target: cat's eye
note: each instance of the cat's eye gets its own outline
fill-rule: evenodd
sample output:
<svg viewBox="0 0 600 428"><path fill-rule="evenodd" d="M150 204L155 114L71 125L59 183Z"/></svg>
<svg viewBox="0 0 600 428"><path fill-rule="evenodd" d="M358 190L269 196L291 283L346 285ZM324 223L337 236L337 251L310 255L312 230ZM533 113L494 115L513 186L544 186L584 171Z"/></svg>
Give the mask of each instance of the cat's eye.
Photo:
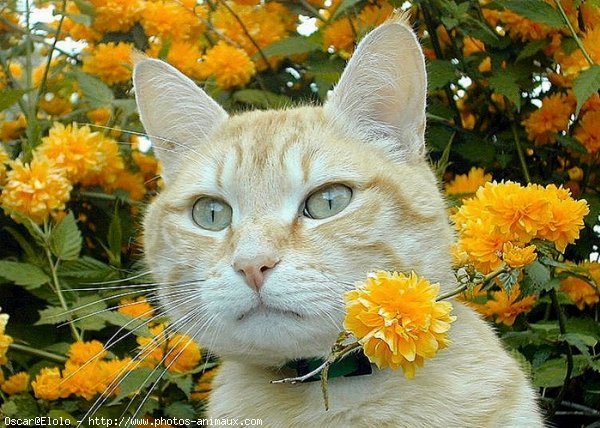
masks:
<svg viewBox="0 0 600 428"><path fill-rule="evenodd" d="M228 204L221 200L210 197L202 197L195 202L192 209L192 218L197 225L204 229L212 231L219 231L224 229L230 225L232 220L232 209Z"/></svg>
<svg viewBox="0 0 600 428"><path fill-rule="evenodd" d="M306 200L303 214L308 217L314 219L322 219L330 217L337 214L347 207L352 197L352 190L347 186L340 184L333 184L319 189L311 194Z"/></svg>

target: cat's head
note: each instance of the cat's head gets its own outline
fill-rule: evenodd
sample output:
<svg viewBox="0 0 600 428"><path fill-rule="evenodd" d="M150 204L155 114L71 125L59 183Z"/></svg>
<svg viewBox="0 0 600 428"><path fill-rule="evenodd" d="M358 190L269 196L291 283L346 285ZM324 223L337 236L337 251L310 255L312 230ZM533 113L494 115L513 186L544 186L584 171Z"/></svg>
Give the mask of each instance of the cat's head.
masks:
<svg viewBox="0 0 600 428"><path fill-rule="evenodd" d="M146 259L159 283L162 303L181 330L197 338L200 344L222 356L262 364L279 364L292 359L326 355L341 329L344 312L343 294L373 270L415 271L448 288L452 287L449 253L451 234L436 181L425 160L424 145L426 90L426 69L420 45L408 24L398 19L386 22L362 40L324 107L302 107L276 111L256 111L230 116L191 81L170 66L158 60L144 59L135 66L134 83L141 119L163 164L165 188L149 208L144 225Z"/></svg>

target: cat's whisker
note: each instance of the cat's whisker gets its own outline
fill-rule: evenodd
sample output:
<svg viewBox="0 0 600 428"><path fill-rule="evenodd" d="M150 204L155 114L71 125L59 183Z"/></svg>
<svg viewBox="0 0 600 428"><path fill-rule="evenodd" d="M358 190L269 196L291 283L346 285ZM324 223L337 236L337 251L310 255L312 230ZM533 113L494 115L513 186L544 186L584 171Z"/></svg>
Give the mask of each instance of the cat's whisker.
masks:
<svg viewBox="0 0 600 428"><path fill-rule="evenodd" d="M143 272L137 274L130 277L122 278L113 280L98 282L93 282L81 283L84 284L97 285L108 284L112 284L117 283L126 282L137 279L144 276L151 274L153 272L150 270Z"/></svg>
<svg viewBox="0 0 600 428"><path fill-rule="evenodd" d="M104 394L96 400L90 409L86 413L82 419L85 420L99 409L114 392L118 386L128 375L132 371L138 368L145 360L139 356L146 355L148 349L152 346L152 350L148 353L151 353L167 340L168 340L168 333L175 328L178 323L177 321L166 327L164 331L161 334L160 343L156 344L152 341L141 349L125 367L123 367L107 387ZM181 318L185 318L195 311L191 310Z"/></svg>
<svg viewBox="0 0 600 428"><path fill-rule="evenodd" d="M169 348L159 363L146 378L143 383L144 385L153 376L157 368L164 364L166 360L170 358L174 349L177 349L187 335L187 340L185 344L182 348L172 359L170 363L166 364L164 368L157 378L148 389L147 393L134 413L133 417L136 417L147 400L162 378L169 369L176 361L193 341L189 334L192 329L202 321L202 316L200 316L185 332L177 341L175 345ZM123 415L128 409L132 402L130 402L123 411Z"/></svg>
<svg viewBox="0 0 600 428"><path fill-rule="evenodd" d="M129 303L125 303L101 309L93 312L67 321L58 325L58 327L69 325L99 314L137 305L140 303L135 301ZM181 295L185 295L189 293L189 290L185 289L181 290L175 291L170 294L165 294L166 297L175 297ZM146 299L148 302L152 302L159 301L160 297L151 292ZM127 295L135 294L141 291L137 291L135 292L127 293Z"/></svg>

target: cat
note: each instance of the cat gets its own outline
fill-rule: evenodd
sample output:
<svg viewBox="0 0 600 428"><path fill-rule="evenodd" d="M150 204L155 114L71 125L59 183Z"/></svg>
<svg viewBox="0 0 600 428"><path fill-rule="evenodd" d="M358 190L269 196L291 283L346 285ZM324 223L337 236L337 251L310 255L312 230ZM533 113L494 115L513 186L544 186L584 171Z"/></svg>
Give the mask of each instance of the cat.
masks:
<svg viewBox="0 0 600 428"><path fill-rule="evenodd" d="M164 191L151 203L144 220L144 256L159 283L186 283L184 293L161 290L163 303L174 321L222 360L207 409L209 418L258 418L271 427L543 427L534 391L520 367L505 350L491 327L469 308L453 300L455 320L450 332L451 345L418 369L415 378L409 381L399 372L375 369L371 375L335 378L329 381L330 409L325 411L319 382L271 385L286 372L281 367L291 360L326 356L342 328L344 313L343 293L373 270L414 271L450 291L456 287L449 250L454 238L436 179L427 162L424 143L427 80L424 57L418 39L404 17L394 17L369 33L359 44L324 107L306 106L281 110L251 111L231 116L194 83L167 63L145 58L134 66L134 84L141 120L163 164Z"/></svg>

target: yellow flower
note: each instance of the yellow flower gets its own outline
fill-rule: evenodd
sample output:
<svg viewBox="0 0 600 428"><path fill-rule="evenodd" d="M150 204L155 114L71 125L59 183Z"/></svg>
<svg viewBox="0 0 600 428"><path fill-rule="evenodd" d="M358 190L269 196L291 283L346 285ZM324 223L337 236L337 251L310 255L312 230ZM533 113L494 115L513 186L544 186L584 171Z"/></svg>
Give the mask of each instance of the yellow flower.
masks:
<svg viewBox="0 0 600 428"><path fill-rule="evenodd" d="M161 166L158 160L154 156L135 150L131 154L132 158L142 174L143 174L144 178L146 181L154 179L160 174Z"/></svg>
<svg viewBox="0 0 600 428"><path fill-rule="evenodd" d="M31 384L35 397L39 399L50 400L56 400L59 398L66 398L65 393L61 385L62 380L59 368L55 367L51 368L43 368Z"/></svg>
<svg viewBox="0 0 600 428"><path fill-rule="evenodd" d="M202 55L199 44L193 42L182 40L171 41L167 55L165 59L169 63L191 78L199 80L203 80L207 77L203 72L200 62ZM159 44L153 44L150 49L145 53L152 57L158 57L159 53L162 48Z"/></svg>
<svg viewBox="0 0 600 428"><path fill-rule="evenodd" d="M125 298L120 301L120 305L118 309L118 312L128 315L134 318L139 318L144 319L151 318L153 314L154 310L152 306L148 303L145 297L141 297L136 300Z"/></svg>
<svg viewBox="0 0 600 428"><path fill-rule="evenodd" d="M476 221L468 223L468 226L462 231L459 242L460 248L467 253L471 262L477 270L483 273L488 273L498 268L502 265L502 261L500 257L503 246L510 239L505 233L501 233L489 219L483 218Z"/></svg>
<svg viewBox="0 0 600 428"><path fill-rule="evenodd" d="M6 380L2 383L1 387L2 391L3 391L9 395L17 394L26 391L28 387L30 377L26 372L22 371L11 376Z"/></svg>
<svg viewBox="0 0 600 428"><path fill-rule="evenodd" d="M98 185L103 187L108 190L114 190L118 175L124 171L125 167L124 161L120 153L119 146L115 140L104 135L97 143L96 150L100 159L98 162L100 166L100 170L96 173L87 175L81 179L81 183L87 186Z"/></svg>
<svg viewBox="0 0 600 428"><path fill-rule="evenodd" d="M9 162L11 160L10 157L3 144L0 144L0 186L4 185L6 177L6 166Z"/></svg>
<svg viewBox="0 0 600 428"><path fill-rule="evenodd" d="M198 365L201 358L201 350L197 343L189 336L181 334L175 334L168 342L168 349L164 364L167 366L169 371L175 373L185 373L191 371Z"/></svg>
<svg viewBox="0 0 600 428"><path fill-rule="evenodd" d="M215 376L218 371L218 367L216 367L204 372L198 381L191 395L191 398L197 400L206 400L209 396L212 389L212 383Z"/></svg>
<svg viewBox="0 0 600 428"><path fill-rule="evenodd" d="M583 279L574 276L570 276L560 281L560 290L567 294L569 297L575 304L579 310L583 310L587 306L591 307L600 301L600 295L597 289Z"/></svg>
<svg viewBox="0 0 600 428"><path fill-rule="evenodd" d="M65 389L63 395L75 395L83 398L89 401L98 393L103 393L108 385L105 378L104 374L101 369L99 361L93 361L87 364L82 365L67 361L64 368L62 386Z"/></svg>
<svg viewBox="0 0 600 428"><path fill-rule="evenodd" d="M463 56L469 56L481 52L485 52L485 44L481 40L468 36L463 38Z"/></svg>
<svg viewBox="0 0 600 428"><path fill-rule="evenodd" d="M86 113L87 118L95 124L100 125L106 125L109 121L112 116L112 110L109 108L97 108L92 110L91 110Z"/></svg>
<svg viewBox="0 0 600 428"><path fill-rule="evenodd" d="M99 32L103 33L110 32L127 32L135 23L142 9L142 3L138 0L90 0L94 7L93 24L93 28Z"/></svg>
<svg viewBox="0 0 600 428"><path fill-rule="evenodd" d="M532 295L522 297L521 300L517 301L521 293L519 285L515 283L509 294L504 290L492 292L492 299L487 301L485 304L486 315L490 317L495 317L496 323L504 323L505 325L512 326L517 316L530 311L535 303L536 297Z"/></svg>
<svg viewBox="0 0 600 428"><path fill-rule="evenodd" d="M76 123L65 126L57 121L49 132L47 137L42 138L42 144L36 149L39 155L49 160L55 165L64 170L67 176L74 184L83 181L91 175L99 173L102 167L101 159L98 149L104 136L97 132L92 132L88 126L79 127Z"/></svg>
<svg viewBox="0 0 600 428"><path fill-rule="evenodd" d="M16 120L3 121L0 127L0 140L5 141L15 140L18 139L27 126L25 117L23 115L19 115Z"/></svg>
<svg viewBox="0 0 600 428"><path fill-rule="evenodd" d="M452 182L445 185L445 192L449 195L461 195L475 193L479 187L492 180L491 174L486 174L483 168L472 167L468 174L457 175Z"/></svg>
<svg viewBox="0 0 600 428"><path fill-rule="evenodd" d="M107 355L107 351L104 349L104 345L100 342L96 340L85 342L79 341L72 343L67 354L70 362L76 365L82 365L90 361L102 359Z"/></svg>
<svg viewBox="0 0 600 428"><path fill-rule="evenodd" d="M542 107L530 114L528 118L522 122L526 130L529 139L539 145L547 144L555 142L556 138L554 134L566 130L569 124L570 116L574 113L576 104L575 100L572 94L557 93L546 97L542 100Z"/></svg>
<svg viewBox="0 0 600 428"><path fill-rule="evenodd" d="M584 176L584 172L583 171L580 167L575 166L571 168L567 171L570 180L578 181L582 180Z"/></svg>
<svg viewBox="0 0 600 428"><path fill-rule="evenodd" d="M175 40L194 40L201 34L204 29L203 23L207 15L206 8L194 7L190 4L186 5L178 1L170 1L146 1L142 16L141 23L145 31L148 36L157 36L164 40L170 39Z"/></svg>
<svg viewBox="0 0 600 428"><path fill-rule="evenodd" d="M8 361L6 355L9 346L13 341L12 337L5 334L5 328L9 318L9 314L0 314L0 365L6 364Z"/></svg>
<svg viewBox="0 0 600 428"><path fill-rule="evenodd" d="M155 329L150 329L154 335L154 338L144 337L139 337L136 339L141 348L141 354L140 359L143 365L154 367L158 364L162 364L166 366L169 372L178 373L182 373L189 372L197 366L201 358L201 350L197 343L189 336L182 334L177 334L170 336L165 334L162 325Z"/></svg>
<svg viewBox="0 0 600 428"><path fill-rule="evenodd" d="M511 242L508 242L503 245L503 259L506 264L512 268L520 268L525 266L531 263L536 260L537 256L536 251L536 247L532 245L521 247L515 245Z"/></svg>
<svg viewBox="0 0 600 428"><path fill-rule="evenodd" d="M131 65L132 44L121 42L117 44L110 42L108 43L102 43L88 49L88 54L83 56L83 64L82 71L98 77L109 85L126 82L131 79L132 70Z"/></svg>
<svg viewBox="0 0 600 428"><path fill-rule="evenodd" d="M509 10L502 11L483 8L483 14L486 20L494 27L501 26L512 38L524 41L540 40L547 37L551 33L552 28L546 25L535 22L521 16Z"/></svg>
<svg viewBox="0 0 600 428"><path fill-rule="evenodd" d="M409 275L398 273L378 272L370 275L366 282L345 295L347 313L344 323L345 328L356 337L363 346L365 355L380 368L389 367L393 369L402 368L406 378L414 378L416 367L424 365L424 359L434 357L439 350L448 346L447 333L455 317L449 315L453 306L448 302L435 302L439 289L439 284L431 284L426 280L417 276L414 272Z"/></svg>
<svg viewBox="0 0 600 428"><path fill-rule="evenodd" d="M562 49L558 49L554 55L556 60L561 67L561 73L571 79L575 77L582 71L589 69L590 65L579 48L570 53L565 53ZM588 30L581 39L586 50L594 62L595 63L600 63L600 26L596 25L595 27Z"/></svg>
<svg viewBox="0 0 600 428"><path fill-rule="evenodd" d="M584 226L584 218L589 212L588 203L584 200L574 200L570 195L570 191L558 187L549 184L547 193L551 203L550 207L551 219L541 228L536 237L553 241L558 251L563 252L568 244L572 243L579 238L580 231Z"/></svg>
<svg viewBox="0 0 600 428"><path fill-rule="evenodd" d="M47 159L34 157L30 164L23 164L21 160L17 160L10 163L12 169L7 175L7 182L0 196L0 202L5 212L16 220L20 214L27 217L37 223L41 223L51 215L55 215L60 211L64 210L66 203L69 199L72 186L61 169L54 167Z"/></svg>
<svg viewBox="0 0 600 428"><path fill-rule="evenodd" d="M577 128L575 129L574 136L576 138L585 146L589 154L594 155L600 151L600 110L593 110L585 113L582 117Z"/></svg>
<svg viewBox="0 0 600 428"><path fill-rule="evenodd" d="M72 111L72 105L69 99L60 96L56 94L48 94L39 101L39 107L43 110L50 115L55 116L60 116L68 113Z"/></svg>
<svg viewBox="0 0 600 428"><path fill-rule="evenodd" d="M235 87L243 86L248 83L256 71L254 64L244 50L233 47L223 42L219 42L217 45L207 51L201 64L204 75L215 75L217 85L224 89Z"/></svg>

